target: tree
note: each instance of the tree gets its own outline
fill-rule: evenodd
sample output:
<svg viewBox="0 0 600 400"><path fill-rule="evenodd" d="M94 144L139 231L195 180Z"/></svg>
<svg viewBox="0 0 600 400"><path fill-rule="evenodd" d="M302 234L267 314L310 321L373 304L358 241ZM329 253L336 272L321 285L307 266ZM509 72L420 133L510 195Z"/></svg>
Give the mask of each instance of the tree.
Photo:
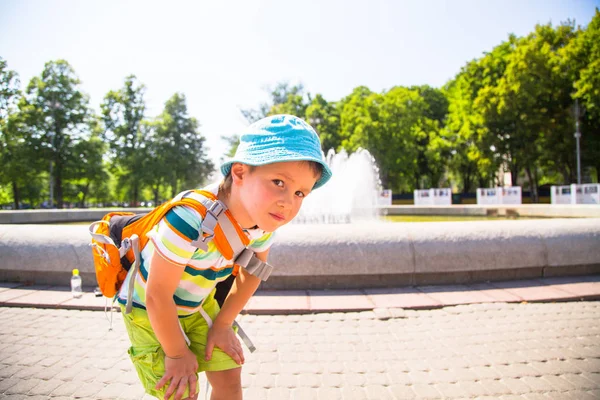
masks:
<svg viewBox="0 0 600 400"><path fill-rule="evenodd" d="M21 149L20 140L16 137L15 120L16 107L19 97L19 81L17 73L7 68L7 64L5 60L0 57L0 162L2 173L0 176L0 185L11 184L14 205L17 210L20 202L19 181L19 171L21 164L25 162L24 158L17 157L17 152Z"/></svg>
<svg viewBox="0 0 600 400"><path fill-rule="evenodd" d="M158 146L162 155L158 164L167 168L161 169L166 182L171 186L172 196L175 196L181 188L198 186L213 171L213 165L206 153L205 140L199 131L199 125L196 119L188 115L185 96L177 92L167 101L163 112L156 121L156 140L154 144Z"/></svg>
<svg viewBox="0 0 600 400"><path fill-rule="evenodd" d="M489 147L490 133L480 109L476 107L475 102L481 90L486 87L494 84L503 72L503 57L495 53L485 55L482 60L473 60L463 67L454 79L446 84L444 90L449 101L446 123L441 135L448 141L450 149L450 159L448 165L450 172L453 173L463 193L467 193L475 190L477 184L482 183L495 168Z"/></svg>
<svg viewBox="0 0 600 400"><path fill-rule="evenodd" d="M23 115L23 124L28 128L33 149L39 151L38 158L50 164L51 200L56 193L56 201L59 208L63 208L63 180L65 176L67 166L71 164L72 158L77 156L73 150L87 130L88 106L88 98L79 89L80 81L71 66L64 60L47 62L41 75L33 78L26 89L26 93L20 104L20 110Z"/></svg>
<svg viewBox="0 0 600 400"><path fill-rule="evenodd" d="M421 122L423 127L423 133L419 135L418 141L417 170L415 178L415 188L422 188L437 187L445 169L446 160L450 155L447 141L440 134L440 128L444 124L448 110L448 100L442 91L431 87L427 85L421 86L414 86L409 89L417 92L421 96L425 103L425 109L423 113Z"/></svg>
<svg viewBox="0 0 600 400"><path fill-rule="evenodd" d="M86 200L92 188L97 192L107 192L109 175L103 157L106 152L108 146L102 139L102 128L98 118L92 118L89 122L90 126L89 131L89 136L81 140L74 146L73 151L76 157L71 158L67 170L69 174L69 181L72 185L73 189L72 197L77 201L80 207L85 207Z"/></svg>
<svg viewBox="0 0 600 400"><path fill-rule="evenodd" d="M133 74L125 78L124 86L116 91L109 91L101 106L103 119L106 131L104 135L110 144L113 172L117 173L120 185L126 185L129 189L129 197L132 204L137 206L139 199L140 193L146 172L144 165L146 157L146 138L142 135L140 127L145 114L145 103L144 98L145 86L139 82Z"/></svg>
<svg viewBox="0 0 600 400"><path fill-rule="evenodd" d="M310 95L307 94L308 102L305 101L304 88L302 84L290 86L289 82L278 82L274 88L265 88L269 93L270 101L266 103L261 103L257 109L240 109L240 111L249 124L253 123L269 115L282 114L289 114L297 116L304 119L308 104L312 101ZM235 153L239 142L239 135L234 135L230 137L222 136L221 139L226 141L229 145L229 149L226 156L232 157Z"/></svg>
<svg viewBox="0 0 600 400"><path fill-rule="evenodd" d="M514 50L506 55L506 68L496 86L484 89L478 98L488 127L495 135L494 147L510 155L510 159L522 166L528 179L532 201L538 202L538 191L539 173L545 154L550 153L550 159L558 161L559 165L565 166L572 163L572 153L566 149L572 148L572 130L567 128L569 124L568 111L570 104L570 84L563 74L556 68L557 62L556 55L558 50L565 47L573 35L571 26L565 25L559 26L556 30L549 25L538 25L533 33L515 41Z"/></svg>
<svg viewBox="0 0 600 400"><path fill-rule="evenodd" d="M290 87L289 83L285 82L281 82L271 91L272 105L267 115L288 114L303 118L304 118L308 104L311 102L311 97L309 93L307 96L309 102L305 101L304 88L302 84L295 85Z"/></svg>
<svg viewBox="0 0 600 400"><path fill-rule="evenodd" d="M305 119L318 133L321 139L322 147L326 153L329 149L338 150L341 144L340 131L340 112L335 102L334 104L326 101L321 94L317 94L312 100L306 109Z"/></svg>
<svg viewBox="0 0 600 400"><path fill-rule="evenodd" d="M581 140L582 158L582 165L593 166L596 172L596 182L598 182L600 171L600 10L596 9L593 19L584 30L579 29L576 37L562 53L562 60L563 70L567 71L569 79L573 84L574 89L573 98L578 100L583 112L580 120L582 136Z"/></svg>
<svg viewBox="0 0 600 400"><path fill-rule="evenodd" d="M413 189L417 170L417 141L427 134L425 127L421 122L427 105L417 92L403 87L395 87L382 94L374 93L365 87L357 87L350 96L342 99L341 120L341 129L342 147L348 151L353 152L360 148L367 149L375 159L379 167L381 181L384 187L388 187L396 191L407 191Z"/></svg>

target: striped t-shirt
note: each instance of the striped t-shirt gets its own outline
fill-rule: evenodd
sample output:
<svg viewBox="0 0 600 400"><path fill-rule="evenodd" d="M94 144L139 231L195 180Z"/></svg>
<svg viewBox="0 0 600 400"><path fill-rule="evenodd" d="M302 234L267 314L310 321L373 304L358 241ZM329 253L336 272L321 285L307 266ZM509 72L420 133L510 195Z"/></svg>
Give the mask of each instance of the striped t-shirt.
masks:
<svg viewBox="0 0 600 400"><path fill-rule="evenodd" d="M198 310L203 300L214 288L216 284L226 279L233 271L233 260L227 260L217 249L212 240L208 245L208 251L201 250L191 245L192 241L198 238L202 217L197 211L187 206L176 206L168 212L165 216L148 234L150 239L142 250L139 273L135 277L133 299L134 307L145 309L146 287L148 276L151 272L149 263L153 252L158 251L162 257L184 268L184 273L173 297L180 317L190 315ZM245 230L249 236L250 242L248 247L257 252L266 251L271 245L273 241L273 233L257 229ZM132 269L128 275L119 292L118 301L122 304L126 304L129 282L132 277ZM217 185L212 185L203 189L216 194L218 189Z"/></svg>

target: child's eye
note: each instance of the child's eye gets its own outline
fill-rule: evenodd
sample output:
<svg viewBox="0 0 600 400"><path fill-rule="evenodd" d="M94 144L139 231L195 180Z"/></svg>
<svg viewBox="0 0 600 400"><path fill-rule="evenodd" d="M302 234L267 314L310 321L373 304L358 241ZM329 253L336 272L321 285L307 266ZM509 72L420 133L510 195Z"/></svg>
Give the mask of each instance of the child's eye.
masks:
<svg viewBox="0 0 600 400"><path fill-rule="evenodd" d="M279 187L283 187L283 181L278 179L274 179L272 182L277 186Z"/></svg>
<svg viewBox="0 0 600 400"><path fill-rule="evenodd" d="M305 197L305 194L303 192L299 191L297 191L296 194L298 197L303 198Z"/></svg>

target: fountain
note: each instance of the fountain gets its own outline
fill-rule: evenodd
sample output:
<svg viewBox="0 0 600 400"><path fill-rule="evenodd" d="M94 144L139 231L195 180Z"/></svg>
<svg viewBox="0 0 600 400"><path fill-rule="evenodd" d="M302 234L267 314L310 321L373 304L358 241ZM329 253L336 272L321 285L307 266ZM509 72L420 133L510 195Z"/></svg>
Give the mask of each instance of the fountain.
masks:
<svg viewBox="0 0 600 400"><path fill-rule="evenodd" d="M360 149L350 155L344 150L338 153L330 150L326 157L333 174L331 180L324 186L312 192L304 201L301 209L293 223L323 223L328 224L351 223L359 221L372 221L378 218L377 197L381 189L378 170L374 159L367 150Z"/></svg>
<svg viewBox="0 0 600 400"><path fill-rule="evenodd" d="M378 218L377 196L381 186L373 157L364 149L351 154L328 152L327 159L334 175L329 184L309 194L295 223L288 224L277 231L275 244L270 252L269 260L275 267L274 273L262 287L266 289L305 289L382 287L444 283L456 283L595 273L600 273L600 253L598 246L600 227L597 218L537 220L534 225L529 221L434 222L423 224L382 223ZM87 225L32 225L0 224L0 281L30 282L39 284L66 285L74 268L78 268L85 282L95 282ZM19 218L32 220L37 214L47 222L60 214L74 219L84 217L76 214L106 211L36 210L36 213L5 212L6 219ZM383 209L389 212L399 205ZM446 209L461 209L449 205ZM409 206L412 210L424 208Z"/></svg>

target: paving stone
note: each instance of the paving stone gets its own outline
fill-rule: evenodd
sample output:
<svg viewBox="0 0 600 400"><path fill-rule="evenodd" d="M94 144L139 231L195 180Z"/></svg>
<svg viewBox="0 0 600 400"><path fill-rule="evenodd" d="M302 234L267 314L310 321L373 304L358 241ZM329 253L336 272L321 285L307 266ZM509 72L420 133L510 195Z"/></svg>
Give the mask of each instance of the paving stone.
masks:
<svg viewBox="0 0 600 400"><path fill-rule="evenodd" d="M342 391L340 388L328 387L322 387L317 390L319 400L341 400L343 399L342 395Z"/></svg>
<svg viewBox="0 0 600 400"><path fill-rule="evenodd" d="M16 385L21 382L21 379L15 378L8 378L6 379L0 380L0 393L4 393L10 388Z"/></svg>
<svg viewBox="0 0 600 400"><path fill-rule="evenodd" d="M469 393L460 385L456 383L437 383L434 385L436 390L440 393L442 398L468 397Z"/></svg>
<svg viewBox="0 0 600 400"><path fill-rule="evenodd" d="M439 398L441 395L434 385L422 384L413 384L412 388L416 395L420 398Z"/></svg>
<svg viewBox="0 0 600 400"><path fill-rule="evenodd" d="M262 387L251 387L243 389L243 397L250 400L251 399L266 399L267 397L267 389L266 389ZM201 398L202 394L198 397Z"/></svg>
<svg viewBox="0 0 600 400"><path fill-rule="evenodd" d="M568 396L569 399L584 400L598 400L599 397L596 396L590 392L588 392L580 390L573 390L575 391L562 392L561 395Z"/></svg>
<svg viewBox="0 0 600 400"><path fill-rule="evenodd" d="M80 387L86 383L80 382L63 382L63 384L57 387L51 394L52 397L71 397L76 390Z"/></svg>
<svg viewBox="0 0 600 400"><path fill-rule="evenodd" d="M574 373L578 372L595 373L600 373L600 363L597 359L593 360L585 359L582 360L577 359L569 360L569 365L574 368L565 372Z"/></svg>
<svg viewBox="0 0 600 400"><path fill-rule="evenodd" d="M350 387L346 387L342 388L342 396L344 400L364 400L368 399L365 389L362 387L356 386L352 386Z"/></svg>
<svg viewBox="0 0 600 400"><path fill-rule="evenodd" d="M373 400L391 400L395 399L390 391L387 386L375 385L366 385L364 389L366 393L368 399Z"/></svg>
<svg viewBox="0 0 600 400"><path fill-rule="evenodd" d="M579 389L591 390L598 388L598 384L589 379L586 378L586 375L582 374L565 374L560 377L575 385Z"/></svg>
<svg viewBox="0 0 600 400"><path fill-rule="evenodd" d="M413 389L411 385L394 384L390 386L390 392L391 390L393 396L398 399L412 399L417 398L417 395Z"/></svg>
<svg viewBox="0 0 600 400"><path fill-rule="evenodd" d="M577 389L577 387L572 383L564 379L559 376L551 375L547 375L542 378L545 380L556 390L561 391L565 391Z"/></svg>
<svg viewBox="0 0 600 400"><path fill-rule="evenodd" d="M48 395L54 391L57 388L65 383L60 380L52 379L47 381L42 381L37 385L30 390L28 394L33 395Z"/></svg>
<svg viewBox="0 0 600 400"><path fill-rule="evenodd" d="M19 379L16 384L12 385L6 389L5 394L27 394L31 389L39 384L42 381L38 379Z"/></svg>
<svg viewBox="0 0 600 400"><path fill-rule="evenodd" d="M105 385L97 383L85 383L76 389L74 393L73 392L73 397L80 398L84 398L89 397L94 398L100 391L104 389Z"/></svg>

